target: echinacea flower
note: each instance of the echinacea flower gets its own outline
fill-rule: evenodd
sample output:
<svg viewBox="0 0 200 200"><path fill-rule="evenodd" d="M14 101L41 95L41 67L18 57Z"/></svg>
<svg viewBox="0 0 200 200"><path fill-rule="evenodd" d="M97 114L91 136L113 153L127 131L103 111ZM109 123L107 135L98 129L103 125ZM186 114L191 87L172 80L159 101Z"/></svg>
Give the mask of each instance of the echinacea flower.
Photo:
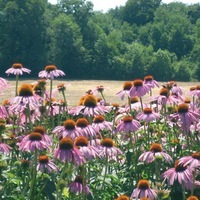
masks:
<svg viewBox="0 0 200 200"><path fill-rule="evenodd" d="M115 160L113 161L117 161L119 156L122 155L122 151L118 148L115 145L114 141L110 138L105 138L101 140L101 146L100 144L99 149L100 157L104 158L108 158L108 161Z"/></svg>
<svg viewBox="0 0 200 200"><path fill-rule="evenodd" d="M105 120L105 117L101 115L97 115L99 116L94 117L92 125L96 130L107 130L111 131L112 129L113 123Z"/></svg>
<svg viewBox="0 0 200 200"><path fill-rule="evenodd" d="M115 94L117 95L122 99L120 100L124 100L126 94L128 96L129 95L129 91L133 85L134 84L130 81L125 81L127 82L124 82L123 86L123 90L120 91Z"/></svg>
<svg viewBox="0 0 200 200"><path fill-rule="evenodd" d="M139 180L139 181L137 185L137 188L133 190L133 191L131 195L131 199L133 199L135 197L136 199L140 198L147 197L151 200L153 200L157 198L157 195L155 190L150 188L150 184L148 180L144 179L143 179Z"/></svg>
<svg viewBox="0 0 200 200"><path fill-rule="evenodd" d="M191 124L198 121L200 118L200 114L194 111L192 111L190 110L188 105L186 103L182 103L180 104L179 104L177 109L177 113L176 113L171 116L175 117L179 117L180 122L183 130L184 130L184 133L188 132L190 129Z"/></svg>
<svg viewBox="0 0 200 200"><path fill-rule="evenodd" d="M5 154L9 153L12 148L8 145L4 143L3 144L0 140L0 153L1 151L4 155Z"/></svg>
<svg viewBox="0 0 200 200"><path fill-rule="evenodd" d="M8 81L5 79L0 77L0 95L4 89L5 90L8 86Z"/></svg>
<svg viewBox="0 0 200 200"><path fill-rule="evenodd" d="M147 123L152 122L150 121L155 121L160 118L160 114L159 114L155 112L154 112L152 108L145 108L144 107L143 112L138 113L136 117L139 121L143 121Z"/></svg>
<svg viewBox="0 0 200 200"><path fill-rule="evenodd" d="M196 196L192 196L194 195L190 196L186 199L189 200L198 200L200 199Z"/></svg>
<svg viewBox="0 0 200 200"><path fill-rule="evenodd" d="M91 160L94 158L99 157L99 152L97 148L97 147L89 145L88 139L87 138L83 136L80 136L76 138L74 143L76 147L78 147L80 151L81 151L83 155L86 159Z"/></svg>
<svg viewBox="0 0 200 200"><path fill-rule="evenodd" d="M39 72L38 76L41 78L52 79L54 79L54 77L64 76L65 74L62 70L58 70L56 66L54 65L47 65L43 71Z"/></svg>
<svg viewBox="0 0 200 200"><path fill-rule="evenodd" d="M99 129L94 127L93 126L89 124L88 120L85 118L79 118L76 122L76 126L80 136L84 136L91 139L92 138L96 138L99 133Z"/></svg>
<svg viewBox="0 0 200 200"><path fill-rule="evenodd" d="M10 99L10 103L13 104L22 104L26 105L29 104L30 108L31 109L37 107L38 103L39 104L38 100L35 95L34 97L34 92L32 86L29 84L26 83L22 84L19 88L18 92L18 96L15 97Z"/></svg>
<svg viewBox="0 0 200 200"><path fill-rule="evenodd" d="M20 143L18 143L19 149L19 150L24 151L31 151L40 150L49 149L48 145L47 144L43 139L43 137L41 133L37 132L31 132L31 133L24 137Z"/></svg>
<svg viewBox="0 0 200 200"><path fill-rule="evenodd" d="M124 132L126 133L130 132L134 132L138 130L140 127L141 126L139 121L138 121L132 118L134 117L130 116L124 116L122 120L118 123L115 131L116 133L120 132Z"/></svg>
<svg viewBox="0 0 200 200"><path fill-rule="evenodd" d="M188 166L188 164L190 168L194 169L198 167L200 167L200 152L195 152L194 154L193 152L191 156L185 156L179 159L179 163L185 165L183 166Z"/></svg>
<svg viewBox="0 0 200 200"><path fill-rule="evenodd" d="M155 143L154 142L151 146L149 151L145 152L141 155L140 154L139 161L144 162L148 164L148 163L152 163L156 158L164 158L164 160L168 162L172 162L173 161L170 155L169 155L163 151L161 144Z"/></svg>
<svg viewBox="0 0 200 200"><path fill-rule="evenodd" d="M18 75L22 75L23 73L24 72L29 74L29 73L32 71L28 69L23 67L24 66L20 63L14 63L10 69L9 67L8 71L7 69L5 73L9 75L10 74Z"/></svg>
<svg viewBox="0 0 200 200"><path fill-rule="evenodd" d="M146 94L149 93L150 89L151 91L151 85L149 84L144 84L142 80L141 79L137 79L133 81L133 85L130 89L129 94L130 97L138 96L140 98Z"/></svg>
<svg viewBox="0 0 200 200"><path fill-rule="evenodd" d="M82 114L84 116L89 116L89 117L91 116L104 115L106 111L107 113L108 111L108 110L105 106L101 105L98 104L97 99L94 95L90 94L84 97L83 96L82 103L81 105L74 108L70 110L69 109L69 113L73 115L77 115Z"/></svg>
<svg viewBox="0 0 200 200"><path fill-rule="evenodd" d="M59 145L57 149L55 150L54 155L54 159L59 158L62 163L68 162L72 163L77 166L81 165L85 163L85 160L82 154L79 149L74 146L74 142L71 138L67 137L64 138L63 138L59 141Z"/></svg>
<svg viewBox="0 0 200 200"><path fill-rule="evenodd" d="M46 155L40 155L38 159L37 171L46 172L54 172L52 171L57 172L58 170L58 169L54 162L50 161L49 157Z"/></svg>
<svg viewBox="0 0 200 200"><path fill-rule="evenodd" d="M33 132L37 132L41 134L42 136L43 141L44 141L49 145L53 144L52 143L52 138L46 133L46 129L42 126L36 126L33 128Z"/></svg>
<svg viewBox="0 0 200 200"><path fill-rule="evenodd" d="M157 81L155 81L153 76L152 75L148 75L144 77L144 82L142 83L147 84L152 88L157 87L159 87L159 85Z"/></svg>
<svg viewBox="0 0 200 200"><path fill-rule="evenodd" d="M69 191L76 194L87 194L92 193L87 185L85 180L84 180L82 176L76 176L74 180L75 181L72 181L69 185Z"/></svg>
<svg viewBox="0 0 200 200"><path fill-rule="evenodd" d="M125 195L121 195L119 196L114 200L129 200L131 199L127 196Z"/></svg>
<svg viewBox="0 0 200 200"><path fill-rule="evenodd" d="M191 168L187 167L189 166L185 166L182 164L180 164L179 160L175 162L175 167L173 168L171 168L164 172L161 176L164 180L168 180L169 185L172 185L176 182L174 181L178 181L180 185L183 185L186 189L190 189L192 184L194 180L192 179L194 179Z"/></svg>
<svg viewBox="0 0 200 200"><path fill-rule="evenodd" d="M74 139L79 136L80 136L80 134L78 128L76 126L76 122L72 119L68 119L63 122L63 126L58 126L53 129L52 133L56 134L54 133L58 134L58 138L62 138L69 137L73 139Z"/></svg>

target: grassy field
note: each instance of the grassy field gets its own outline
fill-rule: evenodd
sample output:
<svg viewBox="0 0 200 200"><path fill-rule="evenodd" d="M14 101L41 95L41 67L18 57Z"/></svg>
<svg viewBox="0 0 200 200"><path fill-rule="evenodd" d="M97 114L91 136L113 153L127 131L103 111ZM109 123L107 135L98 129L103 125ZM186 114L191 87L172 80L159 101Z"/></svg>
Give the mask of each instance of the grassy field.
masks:
<svg viewBox="0 0 200 200"><path fill-rule="evenodd" d="M93 90L94 89L98 86L103 85L105 88L104 94L107 101L107 102L112 103L117 103L121 104L123 103L116 94L118 91L122 90L124 81L96 80L68 80L64 79L60 80L61 79L57 80L53 80L53 89L55 89L59 83L64 83L67 85L66 90L66 94L67 102L71 105L77 105L81 96L85 94L85 92L91 89ZM7 79L9 82L10 86L4 90L4 92L0 97L1 102L6 99L8 99L12 97L14 97L15 87L15 82L16 81ZM199 85L200 83L200 82L178 82L177 81L178 85L182 87L184 92L188 91L190 87ZM35 80L19 80L19 86L23 83L33 83L37 81ZM155 88L154 90L153 88L153 95L155 95L159 94L159 88ZM60 99L63 97L58 92L54 95L56 99ZM49 90L50 86L49 82L47 82L47 90ZM159 82L159 85L161 86L166 82ZM98 97L100 97L100 94L97 94ZM146 98L148 98L147 95Z"/></svg>

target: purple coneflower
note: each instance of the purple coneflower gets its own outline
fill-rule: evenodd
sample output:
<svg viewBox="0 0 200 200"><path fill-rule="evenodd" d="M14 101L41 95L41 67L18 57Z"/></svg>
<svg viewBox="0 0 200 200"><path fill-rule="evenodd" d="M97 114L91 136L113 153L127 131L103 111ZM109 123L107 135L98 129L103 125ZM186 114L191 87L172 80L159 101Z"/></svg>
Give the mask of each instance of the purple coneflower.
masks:
<svg viewBox="0 0 200 200"><path fill-rule="evenodd" d="M132 116L125 116L118 124L115 131L118 133L119 132L123 132L127 133L129 132L133 132L137 131L140 127L141 126L139 121L135 120L134 120Z"/></svg>
<svg viewBox="0 0 200 200"><path fill-rule="evenodd" d="M101 140L101 145L99 147L100 157L107 158L108 158L108 161L115 160L113 161L117 161L119 156L122 155L122 151L119 148L115 147L115 145L114 141L110 138L105 138Z"/></svg>
<svg viewBox="0 0 200 200"><path fill-rule="evenodd" d="M93 160L92 159L97 157L99 156L99 152L97 148L94 146L89 145L88 139L87 138L83 136L80 136L76 138L74 143L75 145L76 146L77 146L82 153L85 158L89 160Z"/></svg>
<svg viewBox="0 0 200 200"><path fill-rule="evenodd" d="M58 134L58 138L62 138L69 137L73 139L74 139L79 136L80 136L80 134L78 128L76 126L76 122L72 119L68 119L63 122L63 126L58 126L53 129L52 133L56 133Z"/></svg>
<svg viewBox="0 0 200 200"><path fill-rule="evenodd" d="M143 112L138 113L136 117L138 120L141 120L147 123L152 122L150 121L154 121L160 118L160 115L158 113L154 112L152 108L145 108L144 107Z"/></svg>
<svg viewBox="0 0 200 200"><path fill-rule="evenodd" d="M152 163L156 158L164 158L164 160L168 162L172 162L173 161L171 157L166 153L164 152L161 145L157 143L153 143L151 146L149 151L145 152L141 155L140 154L139 161L140 161L144 162L148 164L148 163Z"/></svg>
<svg viewBox="0 0 200 200"><path fill-rule="evenodd" d="M196 196L190 196L186 199L189 200L198 200L200 199Z"/></svg>
<svg viewBox="0 0 200 200"><path fill-rule="evenodd" d="M144 84L142 80L141 79L137 79L133 81L133 85L130 89L129 94L130 97L138 96L140 98L146 94L151 90L151 85L147 84Z"/></svg>
<svg viewBox="0 0 200 200"><path fill-rule="evenodd" d="M83 194L81 193L86 194L92 193L87 185L85 179L84 181L82 176L76 176L75 180L73 181L69 184L69 188L70 192L78 194Z"/></svg>
<svg viewBox="0 0 200 200"><path fill-rule="evenodd" d="M114 200L129 200L131 199L127 196L125 195L121 195L119 196Z"/></svg>
<svg viewBox="0 0 200 200"><path fill-rule="evenodd" d="M47 144L43 139L43 137L41 133L37 132L31 132L31 133L24 137L20 143L18 143L19 149L19 150L24 151L35 151L37 148L37 150L41 150L48 149L49 148Z"/></svg>
<svg viewBox="0 0 200 200"><path fill-rule="evenodd" d="M97 136L98 134L99 136L99 129L92 126L91 126L86 118L79 118L76 122L76 126L80 136L84 136L88 138L96 138Z"/></svg>
<svg viewBox="0 0 200 200"><path fill-rule="evenodd" d="M179 163L184 165L185 166L189 165L190 168L194 169L198 167L200 167L200 152L195 152L194 154L193 152L191 156L185 156L179 159Z"/></svg>
<svg viewBox="0 0 200 200"><path fill-rule="evenodd" d="M157 198L157 194L156 194L155 190L150 188L150 184L148 180L143 179L139 180L139 181L137 185L137 188L133 190L132 195L131 193L131 198L132 200L135 196L136 199L140 198L147 197L151 200L153 200Z"/></svg>
<svg viewBox="0 0 200 200"><path fill-rule="evenodd" d="M56 66L54 65L47 65L43 71L39 72L38 76L41 78L52 79L54 79L54 77L64 76L65 74L62 70L58 70Z"/></svg>
<svg viewBox="0 0 200 200"><path fill-rule="evenodd" d="M184 131L184 133L188 132L190 129L191 124L195 122L199 122L198 121L200 118L200 114L196 113L198 112L192 111L190 110L188 105L186 103L182 103L180 104L179 104L177 109L177 113L173 114L172 117L179 117L181 124L182 128Z"/></svg>
<svg viewBox="0 0 200 200"><path fill-rule="evenodd" d="M0 118L7 118L8 117L8 113L5 107L6 106L0 105Z"/></svg>
<svg viewBox="0 0 200 200"><path fill-rule="evenodd" d="M0 93L2 93L2 91L6 89L8 87L8 83L6 79L5 81L5 79L0 77Z"/></svg>
<svg viewBox="0 0 200 200"><path fill-rule="evenodd" d="M59 142L59 146L55 151L54 156L55 160L57 158L59 158L61 162L65 163L66 161L72 163L77 166L81 165L85 163L85 160L80 150L75 147L74 148L74 143L72 139L67 137L66 138L62 138Z"/></svg>
<svg viewBox="0 0 200 200"><path fill-rule="evenodd" d="M190 92L189 90L188 94L195 97L196 96L198 98L200 98L200 85L198 85L195 87L190 88Z"/></svg>
<svg viewBox="0 0 200 200"><path fill-rule="evenodd" d="M37 126L33 128L33 132L37 132L41 134L42 136L43 141L44 141L49 145L53 144L52 143L52 138L46 133L46 129L42 126Z"/></svg>
<svg viewBox="0 0 200 200"><path fill-rule="evenodd" d="M123 86L123 90L122 90L115 94L117 95L122 99L120 100L124 100L124 99L126 95L128 96L129 95L129 91L133 85L134 84L130 81L125 81L127 82L124 82Z"/></svg>
<svg viewBox="0 0 200 200"><path fill-rule="evenodd" d="M161 175L164 180L167 179L169 184L169 185L173 185L175 181L178 181L180 185L183 185L186 189L190 189L193 182L194 176L193 178L192 170L186 166L185 166L182 164L180 164L179 160L175 162L175 167L169 169Z"/></svg>
<svg viewBox="0 0 200 200"><path fill-rule="evenodd" d="M4 143L3 144L0 140L0 152L4 153L5 154L9 153L12 148L8 145Z"/></svg>
<svg viewBox="0 0 200 200"><path fill-rule="evenodd" d="M104 116L100 115L99 115L95 117L94 117L92 125L96 130L103 130L107 129L105 130L110 130L111 132L113 124L114 123L106 121Z"/></svg>
<svg viewBox="0 0 200 200"><path fill-rule="evenodd" d="M37 171L46 172L46 171L49 172L57 172L58 170L57 166L51 161L50 161L48 156L46 155L40 155L38 159Z"/></svg>
<svg viewBox="0 0 200 200"><path fill-rule="evenodd" d="M9 75L10 74L18 75L22 75L23 73L24 72L29 74L29 73L32 71L28 69L23 67L24 66L20 63L14 63L10 69L9 67L8 71L7 69L5 73Z"/></svg>
<svg viewBox="0 0 200 200"><path fill-rule="evenodd" d="M152 75L148 75L144 77L144 82L142 83L147 84L152 88L157 87L159 87L159 85L157 81L155 81L153 76Z"/></svg>
<svg viewBox="0 0 200 200"><path fill-rule="evenodd" d="M107 113L108 111L108 110L105 106L101 105L98 105L97 98L93 95L91 94L84 96L81 102L81 105L74 108L69 111L70 114L75 115L83 114L85 116L91 116L104 115L106 111Z"/></svg>
<svg viewBox="0 0 200 200"><path fill-rule="evenodd" d="M25 84L27 83L23 84L19 87L18 94L19 95L15 97L10 99L10 103L13 104L25 104L23 105L29 104L31 110L32 107L34 109L38 104L39 103L37 98L36 97L35 95L34 97L34 92L32 86L29 84Z"/></svg>

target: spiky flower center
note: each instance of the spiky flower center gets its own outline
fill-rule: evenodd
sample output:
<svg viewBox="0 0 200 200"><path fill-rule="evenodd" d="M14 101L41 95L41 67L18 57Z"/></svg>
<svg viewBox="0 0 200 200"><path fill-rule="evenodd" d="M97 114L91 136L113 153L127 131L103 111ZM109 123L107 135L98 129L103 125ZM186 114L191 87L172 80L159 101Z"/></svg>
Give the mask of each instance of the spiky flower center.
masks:
<svg viewBox="0 0 200 200"><path fill-rule="evenodd" d="M150 188L150 186L149 181L148 181L144 179L140 180L139 180L138 184L138 188L142 190L145 190Z"/></svg>
<svg viewBox="0 0 200 200"><path fill-rule="evenodd" d="M120 105L117 103L112 103L112 106L116 108L119 108Z"/></svg>
<svg viewBox="0 0 200 200"><path fill-rule="evenodd" d="M101 123L105 121L105 117L101 115L97 116L96 116L93 121L95 123Z"/></svg>
<svg viewBox="0 0 200 200"><path fill-rule="evenodd" d="M48 65L45 67L45 71L50 72L56 70L58 68L54 65Z"/></svg>
<svg viewBox="0 0 200 200"><path fill-rule="evenodd" d="M144 114L152 114L152 111L154 111L150 108L144 108L143 110Z"/></svg>
<svg viewBox="0 0 200 200"><path fill-rule="evenodd" d="M200 85L197 85L196 88L196 90L200 90Z"/></svg>
<svg viewBox="0 0 200 200"><path fill-rule="evenodd" d="M3 101L2 104L4 106L5 106L9 105L9 101L10 103L9 99L7 99Z"/></svg>
<svg viewBox="0 0 200 200"><path fill-rule="evenodd" d="M76 125L75 121L71 119L67 119L69 120L64 121L63 126L64 126L66 130L74 130L75 129L75 125Z"/></svg>
<svg viewBox="0 0 200 200"><path fill-rule="evenodd" d="M149 75L147 76L145 76L144 79L146 81L152 81L154 79L153 76Z"/></svg>
<svg viewBox="0 0 200 200"><path fill-rule="evenodd" d="M42 140L42 136L41 133L37 132L31 132L29 135L29 140L34 141L41 141Z"/></svg>
<svg viewBox="0 0 200 200"><path fill-rule="evenodd" d="M153 151L154 153L158 152L162 152L162 146L161 145L157 143L153 143L150 148L150 151Z"/></svg>
<svg viewBox="0 0 200 200"><path fill-rule="evenodd" d="M182 172L186 170L188 168L182 164L179 164L179 161L176 161L175 164L175 171L178 172Z"/></svg>
<svg viewBox="0 0 200 200"><path fill-rule="evenodd" d="M194 86L192 87L190 87L190 91L192 91L196 90L196 87Z"/></svg>
<svg viewBox="0 0 200 200"><path fill-rule="evenodd" d="M130 198L129 197L125 195L123 195L119 196L116 200L129 200Z"/></svg>
<svg viewBox="0 0 200 200"><path fill-rule="evenodd" d="M192 154L192 158L199 160L200 160L200 152L197 152Z"/></svg>
<svg viewBox="0 0 200 200"><path fill-rule="evenodd" d="M84 146L88 146L88 142L87 138L83 136L78 136L80 137L77 137L75 141L75 145L78 146L83 147Z"/></svg>
<svg viewBox="0 0 200 200"><path fill-rule="evenodd" d="M98 86L96 87L98 88L96 88L99 93L100 91L100 93L104 91L104 86L102 85Z"/></svg>
<svg viewBox="0 0 200 200"><path fill-rule="evenodd" d="M12 68L16 69L20 69L23 68L22 64L20 63L14 63L12 66Z"/></svg>
<svg viewBox="0 0 200 200"><path fill-rule="evenodd" d="M139 102L139 98L136 96L134 97L133 97L130 99L131 103L131 104Z"/></svg>
<svg viewBox="0 0 200 200"><path fill-rule="evenodd" d="M126 116L121 120L125 122L123 123L128 123L132 122L133 118L132 116Z"/></svg>
<svg viewBox="0 0 200 200"><path fill-rule="evenodd" d="M33 90L32 86L29 84L22 84L19 89L18 91L18 95L21 96L26 97L33 96L34 91Z"/></svg>
<svg viewBox="0 0 200 200"><path fill-rule="evenodd" d="M149 198L147 197L144 197L140 198L140 200L149 200Z"/></svg>
<svg viewBox="0 0 200 200"><path fill-rule="evenodd" d="M21 162L22 167L25 168L26 168L30 166L30 161L28 160L22 159Z"/></svg>
<svg viewBox="0 0 200 200"><path fill-rule="evenodd" d="M198 197L194 196L191 196L186 199L188 200L199 200Z"/></svg>
<svg viewBox="0 0 200 200"><path fill-rule="evenodd" d="M169 94L169 90L167 88L163 88L161 89L159 94L162 96L166 96L166 98Z"/></svg>
<svg viewBox="0 0 200 200"><path fill-rule="evenodd" d="M130 81L126 81L128 82L124 82L123 86L123 90L128 90L126 91L130 90L133 85L134 84Z"/></svg>
<svg viewBox="0 0 200 200"><path fill-rule="evenodd" d="M187 113L189 109L189 106L185 103L181 103L183 104L178 105L178 110L177 108L178 112L179 113Z"/></svg>
<svg viewBox="0 0 200 200"><path fill-rule="evenodd" d="M49 162L49 157L46 155L40 155L38 159L39 162L43 164L45 164Z"/></svg>
<svg viewBox="0 0 200 200"><path fill-rule="evenodd" d="M101 145L105 147L113 147L114 145L114 141L113 140L109 138L106 138L101 140Z"/></svg>
<svg viewBox="0 0 200 200"><path fill-rule="evenodd" d="M143 81L141 79L137 79L133 81L133 85L136 87L142 86L143 85Z"/></svg>
<svg viewBox="0 0 200 200"><path fill-rule="evenodd" d="M35 132L37 132L43 135L45 135L43 134L47 131L46 130L43 126L37 126L32 130Z"/></svg>
<svg viewBox="0 0 200 200"><path fill-rule="evenodd" d="M95 96L91 94L88 95L84 98L83 103L84 106L93 108L97 106L97 100Z"/></svg>
<svg viewBox="0 0 200 200"><path fill-rule="evenodd" d="M82 176L76 176L76 177L74 181L78 183L83 184L83 180Z"/></svg>
<svg viewBox="0 0 200 200"><path fill-rule="evenodd" d="M58 92L59 91L64 91L66 88L64 83L61 83L57 85Z"/></svg>
<svg viewBox="0 0 200 200"><path fill-rule="evenodd" d="M85 118L79 118L76 122L76 126L82 128L84 128L88 126L89 124L87 119Z"/></svg>
<svg viewBox="0 0 200 200"><path fill-rule="evenodd" d="M59 148L64 150L68 150L73 149L73 147L74 143L73 143L72 139L65 137L67 138L62 138L59 142Z"/></svg>
<svg viewBox="0 0 200 200"><path fill-rule="evenodd" d="M184 103L189 104L190 104L191 100L189 98L185 98Z"/></svg>

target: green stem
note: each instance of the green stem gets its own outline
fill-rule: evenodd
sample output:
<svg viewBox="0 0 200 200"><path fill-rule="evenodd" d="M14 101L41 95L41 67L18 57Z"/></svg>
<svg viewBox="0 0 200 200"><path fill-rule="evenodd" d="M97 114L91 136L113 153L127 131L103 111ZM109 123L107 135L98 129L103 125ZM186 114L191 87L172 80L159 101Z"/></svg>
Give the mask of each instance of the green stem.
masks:
<svg viewBox="0 0 200 200"><path fill-rule="evenodd" d="M30 188L29 199L32 200L33 200L33 197L35 197L35 189L36 183L37 169L36 170L37 166L37 158L38 152L36 148L35 150L33 160L33 165L31 175L31 181Z"/></svg>
<svg viewBox="0 0 200 200"><path fill-rule="evenodd" d="M15 96L19 95L18 94L18 85L19 79L19 75L16 75L16 85Z"/></svg>

